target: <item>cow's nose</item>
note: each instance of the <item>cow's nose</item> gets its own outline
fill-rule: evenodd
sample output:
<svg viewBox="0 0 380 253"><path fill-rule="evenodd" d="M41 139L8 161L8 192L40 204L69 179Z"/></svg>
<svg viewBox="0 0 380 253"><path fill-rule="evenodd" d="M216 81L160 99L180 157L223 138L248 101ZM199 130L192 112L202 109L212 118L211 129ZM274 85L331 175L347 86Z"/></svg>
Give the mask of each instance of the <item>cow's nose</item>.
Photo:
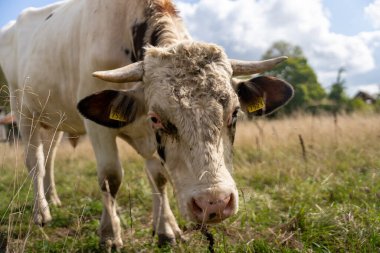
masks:
<svg viewBox="0 0 380 253"><path fill-rule="evenodd" d="M221 195L217 195L210 193L204 193L199 195L192 198L191 206L192 212L196 219L200 223L214 223L219 222L231 216L234 212L234 207L233 194Z"/></svg>

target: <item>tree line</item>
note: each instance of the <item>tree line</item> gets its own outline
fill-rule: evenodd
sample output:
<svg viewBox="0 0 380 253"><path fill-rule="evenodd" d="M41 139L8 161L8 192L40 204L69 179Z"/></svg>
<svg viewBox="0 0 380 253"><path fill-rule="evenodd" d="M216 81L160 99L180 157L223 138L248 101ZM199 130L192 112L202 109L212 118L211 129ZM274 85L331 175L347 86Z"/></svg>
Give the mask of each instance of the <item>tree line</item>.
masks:
<svg viewBox="0 0 380 253"><path fill-rule="evenodd" d="M342 77L345 70L343 67L337 70L337 77L335 82L331 84L331 87L327 92L318 81L317 75L310 65L302 50L299 46L293 45L284 41L277 41L262 56L263 60L280 56L285 55L289 57L289 59L272 70L263 74L276 76L292 84L295 90L295 96L284 109L282 113L290 114L295 112L320 113L331 113L335 114L339 113L364 112L380 112L380 94L373 96L364 92L356 94L359 95L351 98L346 93L345 81Z"/></svg>

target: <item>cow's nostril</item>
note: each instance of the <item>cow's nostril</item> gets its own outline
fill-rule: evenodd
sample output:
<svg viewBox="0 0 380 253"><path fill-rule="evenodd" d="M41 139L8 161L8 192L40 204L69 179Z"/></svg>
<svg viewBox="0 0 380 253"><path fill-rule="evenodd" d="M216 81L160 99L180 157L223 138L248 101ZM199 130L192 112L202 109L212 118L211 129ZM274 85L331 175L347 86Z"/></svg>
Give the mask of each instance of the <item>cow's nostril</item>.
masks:
<svg viewBox="0 0 380 253"><path fill-rule="evenodd" d="M192 211L196 214L201 215L203 213L203 209L197 204L195 199L193 197L192 202Z"/></svg>
<svg viewBox="0 0 380 253"><path fill-rule="evenodd" d="M227 216L229 216L233 214L234 210L234 205L233 194L232 194L227 198L226 199L227 204L223 211L223 214Z"/></svg>
<svg viewBox="0 0 380 253"><path fill-rule="evenodd" d="M215 219L214 218L218 215L216 213L212 213L210 214L209 215L209 220Z"/></svg>

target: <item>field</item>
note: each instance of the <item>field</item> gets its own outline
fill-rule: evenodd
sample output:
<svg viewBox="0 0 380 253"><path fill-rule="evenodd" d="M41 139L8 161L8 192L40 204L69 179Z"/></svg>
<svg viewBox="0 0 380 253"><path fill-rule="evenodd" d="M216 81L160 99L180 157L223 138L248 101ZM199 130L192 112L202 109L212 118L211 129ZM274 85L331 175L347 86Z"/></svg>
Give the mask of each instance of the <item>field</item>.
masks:
<svg viewBox="0 0 380 253"><path fill-rule="evenodd" d="M209 227L208 231L213 235L215 252L380 252L380 115L357 115L333 117L329 116L301 116L275 120L260 120L253 122L239 122L235 150L235 170L234 175L240 190L240 210L238 214L220 225ZM75 150L64 140L58 152L56 164L56 183L63 207L52 207L53 222L44 227L36 227L32 221L32 184L23 165L22 146L1 144L0 149L0 252L57 252L99 252L97 230L102 207L97 182L94 157L88 141L84 138ZM180 242L172 248L159 249L156 245L156 238L152 237L151 193L143 167L143 161L128 145L119 142L125 171L125 178L118 196L119 212L122 221L124 246L122 252L208 252L209 241L193 224L189 224L179 216L175 201L172 201L172 207L187 238L187 242Z"/></svg>

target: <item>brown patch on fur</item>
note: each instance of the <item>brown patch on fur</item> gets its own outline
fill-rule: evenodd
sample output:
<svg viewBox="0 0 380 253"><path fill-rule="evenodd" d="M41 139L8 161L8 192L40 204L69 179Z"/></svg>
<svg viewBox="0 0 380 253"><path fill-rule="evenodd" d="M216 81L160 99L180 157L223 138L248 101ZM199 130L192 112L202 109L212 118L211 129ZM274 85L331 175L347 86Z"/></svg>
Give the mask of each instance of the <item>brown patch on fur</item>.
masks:
<svg viewBox="0 0 380 253"><path fill-rule="evenodd" d="M148 25L146 22L142 22L142 23L135 24L132 28L133 39L134 45L134 50L131 56L131 61L134 62L140 61L143 59L144 55L144 48L143 50L144 44L144 40Z"/></svg>
<svg viewBox="0 0 380 253"><path fill-rule="evenodd" d="M154 2L154 7L155 11L165 14L164 13L171 15L169 16L178 16L178 11L174 5L171 0L157 0L155 1Z"/></svg>

